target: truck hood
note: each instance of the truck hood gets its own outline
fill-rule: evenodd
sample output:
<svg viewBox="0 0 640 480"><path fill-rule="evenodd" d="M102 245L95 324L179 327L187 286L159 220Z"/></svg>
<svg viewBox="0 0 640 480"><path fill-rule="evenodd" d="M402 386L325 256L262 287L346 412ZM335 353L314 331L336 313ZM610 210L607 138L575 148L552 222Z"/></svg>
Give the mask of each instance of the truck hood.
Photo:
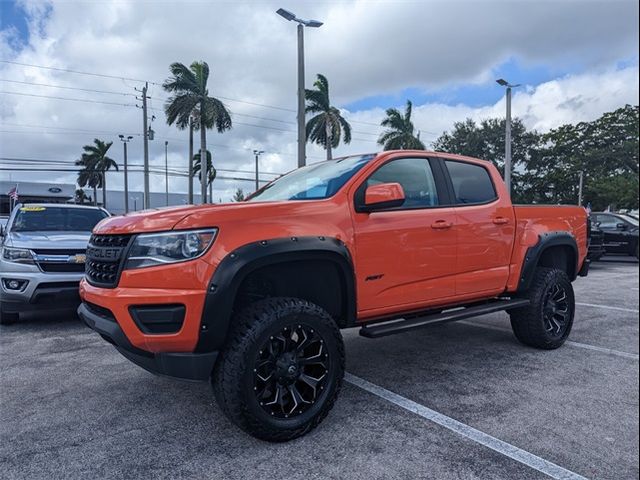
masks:
<svg viewBox="0 0 640 480"><path fill-rule="evenodd" d="M291 218L305 219L318 216L325 217L327 211L331 211L325 201L316 201L246 202L173 207L142 211L104 219L94 228L94 233L105 234L124 234L166 231L174 229L178 230L218 226L230 222L241 225L250 221L254 225L278 222L288 226L292 223Z"/></svg>
<svg viewBox="0 0 640 480"><path fill-rule="evenodd" d="M5 240L5 245L11 247L33 249L74 249L85 250L90 236L90 232L75 232L71 231L67 232L43 231L30 231L26 232L9 232Z"/></svg>
<svg viewBox="0 0 640 480"><path fill-rule="evenodd" d="M94 228L94 233L107 234L124 234L165 231L173 229L181 220L190 215L202 211L207 211L232 208L238 204L232 204L216 205L210 204L196 206L192 205L186 206L172 207L153 209L134 212L125 215L110 217L103 220Z"/></svg>

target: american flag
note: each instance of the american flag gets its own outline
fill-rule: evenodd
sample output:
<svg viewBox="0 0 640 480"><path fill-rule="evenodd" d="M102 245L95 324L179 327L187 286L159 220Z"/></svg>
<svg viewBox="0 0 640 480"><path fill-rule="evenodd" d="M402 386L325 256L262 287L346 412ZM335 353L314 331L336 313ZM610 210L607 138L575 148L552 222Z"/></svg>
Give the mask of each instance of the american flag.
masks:
<svg viewBox="0 0 640 480"><path fill-rule="evenodd" d="M18 187L17 185L13 187L7 192L7 195L16 202L18 199Z"/></svg>

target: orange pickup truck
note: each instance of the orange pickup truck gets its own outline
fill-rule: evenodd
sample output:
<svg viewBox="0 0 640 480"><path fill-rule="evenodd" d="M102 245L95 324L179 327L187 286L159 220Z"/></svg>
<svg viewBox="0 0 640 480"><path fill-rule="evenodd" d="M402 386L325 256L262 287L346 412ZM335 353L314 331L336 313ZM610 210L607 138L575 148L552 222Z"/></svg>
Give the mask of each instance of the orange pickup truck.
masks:
<svg viewBox="0 0 640 480"><path fill-rule="evenodd" d="M319 424L332 408L341 386L346 363L341 328L360 327L362 336L373 338L498 311L508 311L516 338L525 345L545 349L559 348L569 336L574 317L573 280L588 273L589 222L585 210L576 206L513 206L500 174L490 162L455 155L421 151L392 151L321 162L295 170L263 187L244 202L151 210L105 219L95 227L87 251L86 274L80 285L80 318L130 360L153 373L191 380L210 380L221 408L240 428L261 439L280 442L303 435Z"/></svg>

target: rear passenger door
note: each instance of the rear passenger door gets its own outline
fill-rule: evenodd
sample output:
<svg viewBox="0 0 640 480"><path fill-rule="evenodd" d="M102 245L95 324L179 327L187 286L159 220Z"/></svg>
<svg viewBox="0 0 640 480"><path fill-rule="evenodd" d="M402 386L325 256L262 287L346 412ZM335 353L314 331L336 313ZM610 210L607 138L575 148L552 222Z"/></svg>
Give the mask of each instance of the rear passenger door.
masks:
<svg viewBox="0 0 640 480"><path fill-rule="evenodd" d="M475 163L450 160L444 160L443 163L450 179L450 186L455 203L456 223L458 230L458 247L456 281L456 296L463 297L478 295L483 296L501 293L505 288L509 274L509 268L515 232L515 216L510 199L500 199L489 170L481 162Z"/></svg>
<svg viewBox="0 0 640 480"><path fill-rule="evenodd" d="M396 157L382 164L359 185L355 194L354 226L356 242L356 263L358 298L358 308L362 313L383 314L390 310L421 308L455 296L456 243L455 212L448 204L448 193L444 180L444 173L438 168L434 169L429 159L417 157ZM399 183L405 192L405 203L399 207L368 213L358 212L358 205L363 203L365 189L372 185L392 182Z"/></svg>

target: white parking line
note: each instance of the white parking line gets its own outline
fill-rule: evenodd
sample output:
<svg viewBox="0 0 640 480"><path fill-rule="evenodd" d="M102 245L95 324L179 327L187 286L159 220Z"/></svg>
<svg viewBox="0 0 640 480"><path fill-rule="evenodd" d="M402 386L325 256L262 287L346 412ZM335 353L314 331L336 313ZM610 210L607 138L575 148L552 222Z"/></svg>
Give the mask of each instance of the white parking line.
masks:
<svg viewBox="0 0 640 480"><path fill-rule="evenodd" d="M349 373L345 373L345 380L350 383L366 391L420 416L456 433L538 471L543 473L555 479L580 479L585 480L585 477L561 467L544 459L465 424L438 412Z"/></svg>
<svg viewBox="0 0 640 480"><path fill-rule="evenodd" d="M621 357L636 360L640 359L639 355L607 348L568 340L565 345L596 351ZM510 332L510 329L492 325L480 324L468 321L458 321L457 323L463 324L480 328L504 332Z"/></svg>
<svg viewBox="0 0 640 480"><path fill-rule="evenodd" d="M635 313L640 313L639 309L631 309L620 307L616 307L597 304L583 303L576 302L576 305L585 306L604 309L620 311Z"/></svg>

